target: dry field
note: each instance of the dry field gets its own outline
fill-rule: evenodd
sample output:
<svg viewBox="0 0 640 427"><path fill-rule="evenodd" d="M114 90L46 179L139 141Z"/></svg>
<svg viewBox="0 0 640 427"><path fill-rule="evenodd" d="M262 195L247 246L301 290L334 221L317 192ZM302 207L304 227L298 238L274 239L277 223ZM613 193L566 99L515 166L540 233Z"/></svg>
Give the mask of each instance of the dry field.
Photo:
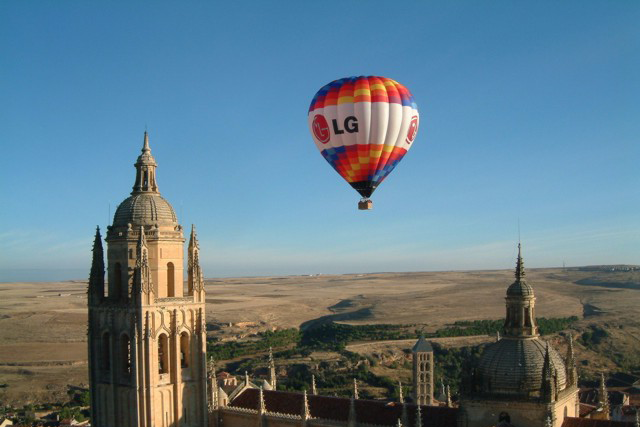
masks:
<svg viewBox="0 0 640 427"><path fill-rule="evenodd" d="M207 320L211 323L226 324L217 334L226 339L235 339L259 330L271 328L297 327L329 318L356 324L387 323L414 324L431 331L458 320L496 319L504 316L504 295L506 288L513 280L513 271L495 271L368 274L215 279L207 279ZM86 347L86 282L0 283L0 386L0 404L65 400L67 385L87 384ZM620 353L637 352L640 343L640 273L604 273L555 269L527 270L527 279L534 287L537 299L537 315L548 317L578 316L582 319L576 328L583 328L596 323L608 329ZM578 346L592 369L613 368L612 363L591 354ZM365 353L374 347L357 349ZM398 347L406 346L410 343L399 343Z"/></svg>

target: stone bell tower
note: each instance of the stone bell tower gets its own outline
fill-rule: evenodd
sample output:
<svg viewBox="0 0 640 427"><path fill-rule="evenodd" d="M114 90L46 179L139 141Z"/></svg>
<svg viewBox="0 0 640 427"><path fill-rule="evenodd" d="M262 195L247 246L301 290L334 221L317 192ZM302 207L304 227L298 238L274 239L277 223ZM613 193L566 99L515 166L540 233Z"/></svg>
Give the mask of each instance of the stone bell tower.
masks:
<svg viewBox="0 0 640 427"><path fill-rule="evenodd" d="M188 250L188 279L185 288L183 278L184 236L172 206L159 194L156 178L156 163L151 153L148 136L145 131L142 152L135 163L136 177L131 195L120 204L106 233L108 283L105 287L103 250L99 229L95 236L92 267L89 282L89 318L88 331L90 384L93 425L97 427L200 427L206 425L207 416L206 395L206 354L205 294L203 276L199 263L199 249L194 227L191 232Z"/></svg>

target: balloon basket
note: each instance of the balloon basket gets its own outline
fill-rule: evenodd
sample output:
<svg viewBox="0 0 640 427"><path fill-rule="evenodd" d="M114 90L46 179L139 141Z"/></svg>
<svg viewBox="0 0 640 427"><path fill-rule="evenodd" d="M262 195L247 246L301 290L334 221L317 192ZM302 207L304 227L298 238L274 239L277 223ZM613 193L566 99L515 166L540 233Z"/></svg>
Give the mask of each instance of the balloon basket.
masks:
<svg viewBox="0 0 640 427"><path fill-rule="evenodd" d="M373 206L373 202L369 199L363 199L359 201L358 205L358 209L361 210L371 210Z"/></svg>

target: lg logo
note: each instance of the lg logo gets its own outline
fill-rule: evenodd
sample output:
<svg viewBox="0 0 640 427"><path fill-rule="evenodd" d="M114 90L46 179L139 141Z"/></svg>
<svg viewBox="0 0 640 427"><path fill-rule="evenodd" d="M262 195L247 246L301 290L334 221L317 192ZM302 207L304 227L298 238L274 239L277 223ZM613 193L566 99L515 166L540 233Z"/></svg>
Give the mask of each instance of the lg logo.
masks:
<svg viewBox="0 0 640 427"><path fill-rule="evenodd" d="M312 124L312 130L315 137L320 143L325 144L330 141L330 130L329 125L325 117L321 113L314 116ZM358 133L358 119L354 116L347 116L342 123L342 130L336 119L332 119L332 123L333 133L336 135L344 134L345 132L350 133Z"/></svg>

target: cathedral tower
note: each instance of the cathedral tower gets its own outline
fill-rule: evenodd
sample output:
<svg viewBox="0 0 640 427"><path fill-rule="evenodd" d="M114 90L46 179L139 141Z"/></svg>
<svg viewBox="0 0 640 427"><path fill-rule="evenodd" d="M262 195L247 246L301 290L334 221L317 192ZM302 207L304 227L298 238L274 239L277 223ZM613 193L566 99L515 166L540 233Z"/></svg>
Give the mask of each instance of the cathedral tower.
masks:
<svg viewBox="0 0 640 427"><path fill-rule="evenodd" d="M195 231L192 227L188 249L188 286L183 285L184 240L183 230L172 207L159 193L156 178L156 163L151 153L148 136L145 131L142 152L135 163L136 177L131 195L120 204L106 233L108 285L105 286L103 252L100 231L96 231L89 287L89 317L88 332L91 399L93 425L99 427L200 427L206 425L207 414L206 397L206 338L204 281L199 262L199 249Z"/></svg>
<svg viewBox="0 0 640 427"><path fill-rule="evenodd" d="M413 361L413 378L414 402L418 405L434 405L434 383L433 379L434 365L434 358L433 347L422 335L412 349Z"/></svg>

